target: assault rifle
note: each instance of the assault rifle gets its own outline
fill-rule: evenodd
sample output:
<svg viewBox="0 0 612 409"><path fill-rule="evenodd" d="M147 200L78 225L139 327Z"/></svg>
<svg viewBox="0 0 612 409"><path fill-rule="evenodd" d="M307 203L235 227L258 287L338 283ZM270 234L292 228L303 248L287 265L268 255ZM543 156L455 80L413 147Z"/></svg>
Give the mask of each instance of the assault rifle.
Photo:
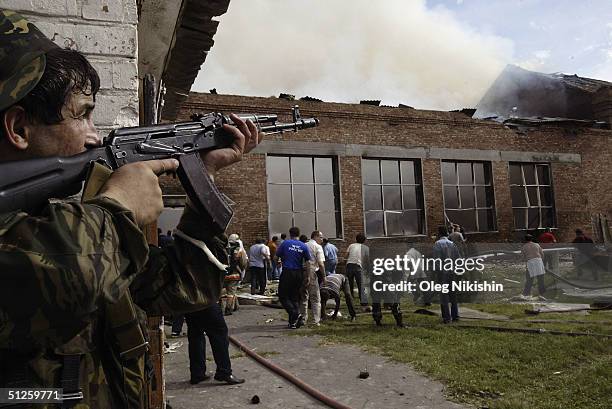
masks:
<svg viewBox="0 0 612 409"><path fill-rule="evenodd" d="M216 149L231 146L234 138L222 129L223 124L234 124L229 117L219 113L211 113L203 115L193 115L192 121L148 126L120 128L112 131L105 139L101 146L70 157L49 157L0 163L0 214L16 210L33 211L40 208L51 198L64 198L79 192L92 164L99 163L113 170L129 163L175 157L180 163L177 173L180 181L192 203L202 216L209 219L215 234L224 231L231 220L233 213L227 200L214 184L200 158L200 151ZM302 118L296 105L292 110L293 123L277 123L277 115L238 115L245 120L250 119L258 129L267 134L273 134L318 126L317 118Z"/></svg>

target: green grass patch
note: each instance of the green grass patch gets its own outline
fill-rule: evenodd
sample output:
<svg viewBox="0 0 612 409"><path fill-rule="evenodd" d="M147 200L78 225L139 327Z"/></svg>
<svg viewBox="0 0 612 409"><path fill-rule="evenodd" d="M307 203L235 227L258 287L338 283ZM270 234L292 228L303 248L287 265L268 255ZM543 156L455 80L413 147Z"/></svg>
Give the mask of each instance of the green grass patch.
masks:
<svg viewBox="0 0 612 409"><path fill-rule="evenodd" d="M385 315L386 326L379 328L374 326L370 315L362 315L353 323L343 320L325 323L319 328L313 328L298 332L302 334L318 334L324 336L324 342L351 343L401 362L409 363L419 371L443 382L447 387L447 394L452 400L495 409L612 409L612 339L592 336L570 336L500 332L479 328L469 329L439 324L439 317L411 314L412 306L404 306L404 322L415 327L399 329L392 326L392 316ZM587 316L569 313L528 316L524 314L525 305L469 305L469 307L493 313L507 315L514 319L510 322L488 321L462 321L471 325L488 325L527 328L543 328L554 330L579 332L612 333L608 320L612 319L612 314L594 312ZM562 321L586 321L594 323L528 323L529 319L548 319Z"/></svg>

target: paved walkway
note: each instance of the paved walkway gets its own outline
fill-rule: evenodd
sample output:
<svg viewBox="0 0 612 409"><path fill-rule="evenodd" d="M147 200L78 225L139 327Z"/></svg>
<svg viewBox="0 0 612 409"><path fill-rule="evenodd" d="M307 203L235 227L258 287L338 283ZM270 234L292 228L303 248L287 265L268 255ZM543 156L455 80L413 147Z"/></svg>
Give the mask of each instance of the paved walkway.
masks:
<svg viewBox="0 0 612 409"><path fill-rule="evenodd" d="M375 409L388 408L439 409L460 409L466 407L446 400L443 393L443 385L418 374L408 365L395 363L384 358L347 345L321 345L321 336L289 336L285 321L281 321L284 311L258 306L242 306L240 311L227 318L231 334L271 361L287 370L320 391L355 409L362 408ZM261 366L232 346L230 352L234 374L247 379L245 385L227 386L214 381L204 382L194 386L188 383L189 375L186 337L168 339L170 344L182 341L182 347L177 344L176 353L165 354L166 370L166 396L173 409L186 409L249 408L256 407L275 409L326 407L267 369ZM210 350L207 351L208 371L213 372L215 367ZM364 380L358 378L359 373L366 365L371 377ZM261 401L260 405L254 405L249 402L254 395L258 395Z"/></svg>

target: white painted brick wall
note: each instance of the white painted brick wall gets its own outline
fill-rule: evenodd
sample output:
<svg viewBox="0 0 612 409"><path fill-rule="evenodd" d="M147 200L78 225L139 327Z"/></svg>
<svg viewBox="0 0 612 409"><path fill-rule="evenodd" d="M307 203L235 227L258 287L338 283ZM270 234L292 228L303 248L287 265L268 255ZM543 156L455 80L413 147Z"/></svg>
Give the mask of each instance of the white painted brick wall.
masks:
<svg viewBox="0 0 612 409"><path fill-rule="evenodd" d="M138 124L137 31L137 13L136 0L0 0L0 7L15 10L21 13L38 26L42 32L61 46L70 48L84 53L99 73L101 81L101 88L98 94L94 116L94 120L101 133L106 134L109 129L119 126L134 126Z"/></svg>

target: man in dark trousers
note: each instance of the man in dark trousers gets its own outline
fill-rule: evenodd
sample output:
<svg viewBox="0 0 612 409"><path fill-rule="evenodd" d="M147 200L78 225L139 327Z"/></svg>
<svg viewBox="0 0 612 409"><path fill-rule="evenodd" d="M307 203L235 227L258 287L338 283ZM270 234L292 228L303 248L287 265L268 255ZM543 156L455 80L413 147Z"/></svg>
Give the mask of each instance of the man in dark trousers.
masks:
<svg viewBox="0 0 612 409"><path fill-rule="evenodd" d="M296 329L300 316L299 312L300 296L300 290L305 281L309 276L305 270L309 265L304 263L312 258L312 257L306 244L298 240L300 233L299 228L295 227L291 227L289 231L290 239L284 240L277 250L276 254L282 263L282 273L280 277L279 285L278 289L279 299L288 314L289 328Z"/></svg>
<svg viewBox="0 0 612 409"><path fill-rule="evenodd" d="M327 318L326 313L326 304L328 299L334 299L336 304L334 312L331 318L335 319L338 313L341 301L340 296L340 291L344 292L345 299L351 320L355 319L356 315L353 304L353 302L347 277L341 274L331 274L326 277L326 281L320 286L321 310L321 319L324 320Z"/></svg>
<svg viewBox="0 0 612 409"><path fill-rule="evenodd" d="M453 321L459 321L459 312L456 292L452 288L452 283L457 277L454 271L449 271L442 269L436 270L436 283L448 286L448 292L440 291L440 304L443 323L447 324ZM433 247L433 258L442 260L442 264L445 264L446 260L457 260L460 256L458 248L448 237L448 230L446 226L438 226L438 239ZM450 312L449 310L450 303Z"/></svg>
<svg viewBox="0 0 612 409"><path fill-rule="evenodd" d="M210 379L210 375L206 375L206 355L205 357L206 346L205 333L209 339L216 367L216 372L213 379L230 384L241 384L246 380L235 377L232 373L231 364L229 353L229 344L228 329L220 306L216 303L205 309L186 314L189 359L190 363L190 384L196 384Z"/></svg>
<svg viewBox="0 0 612 409"><path fill-rule="evenodd" d="M597 281L599 277L597 265L593 261L593 255L596 250L593 240L580 229L575 229L576 236L572 242L577 249L574 261L579 279L585 271L590 270L594 280Z"/></svg>

